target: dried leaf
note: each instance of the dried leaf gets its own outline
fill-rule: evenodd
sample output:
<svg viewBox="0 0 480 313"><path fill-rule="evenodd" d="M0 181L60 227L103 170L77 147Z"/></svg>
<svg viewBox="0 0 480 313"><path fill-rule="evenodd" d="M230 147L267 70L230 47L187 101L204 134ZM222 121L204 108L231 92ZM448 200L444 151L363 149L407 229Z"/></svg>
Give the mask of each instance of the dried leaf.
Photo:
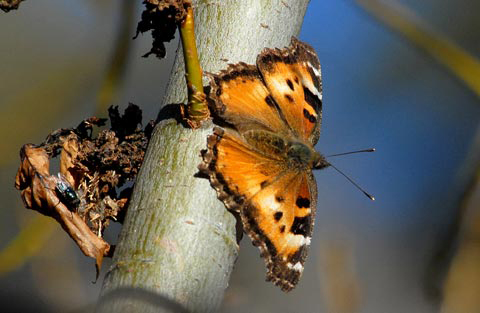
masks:
<svg viewBox="0 0 480 313"><path fill-rule="evenodd" d="M15 181L15 186L18 190L22 190L21 197L26 207L32 209L42 211L45 207L47 198L44 189L44 178L49 177L49 158L45 150L32 144L25 144L20 151L21 165L17 173Z"/></svg>
<svg viewBox="0 0 480 313"><path fill-rule="evenodd" d="M17 173L15 184L16 188L22 191L21 195L26 207L30 209L36 210L43 214L54 218L77 244L85 255L89 256L96 259L99 267L98 260L102 260L103 256L107 254L110 248L109 244L94 234L82 218L78 214L71 212L58 196L57 191L57 177L49 174L49 159L46 150L42 147L37 147L30 144L25 144L21 150L21 165Z"/></svg>
<svg viewBox="0 0 480 313"><path fill-rule="evenodd" d="M54 218L77 244L85 255L95 258L97 273L100 268L103 257L109 254L110 245L102 239L103 232L112 220L122 220L130 198L132 188L126 188L122 192L118 192L125 182L134 180L141 166L152 130L156 123L150 122L144 131L138 128L141 121L142 113L138 106L130 104L122 116L116 107L108 109L112 126L110 130L101 130L96 138L92 138L93 127L105 125L106 120L94 117L82 121L75 129L59 129L52 132L41 145L25 144L20 151L21 163L15 181L15 187L20 190L22 199L26 207ZM60 173L52 176L49 171L50 159L60 154Z"/></svg>
<svg viewBox="0 0 480 313"><path fill-rule="evenodd" d="M60 172L64 175L66 179L75 189L79 187L80 181L83 176L81 171L76 170L75 165L75 161L79 153L78 135L71 133L65 140L62 147L62 151L60 155Z"/></svg>
<svg viewBox="0 0 480 313"><path fill-rule="evenodd" d="M23 0L0 0L0 9L4 11L4 12L8 12L11 10L18 9L18 8L20 4Z"/></svg>

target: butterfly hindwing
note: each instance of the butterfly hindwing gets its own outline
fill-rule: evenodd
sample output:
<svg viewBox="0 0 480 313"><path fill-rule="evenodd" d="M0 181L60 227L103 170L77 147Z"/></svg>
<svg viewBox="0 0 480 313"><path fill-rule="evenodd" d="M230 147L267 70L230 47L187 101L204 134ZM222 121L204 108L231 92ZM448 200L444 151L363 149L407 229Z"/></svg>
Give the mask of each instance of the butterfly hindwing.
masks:
<svg viewBox="0 0 480 313"><path fill-rule="evenodd" d="M237 131L215 127L214 134L209 136L208 141L208 149L204 155L204 163L200 164L200 169L209 175L213 186L216 189L220 199L226 204L227 208L234 210L238 210L243 204L246 199L250 198L260 191L264 185L282 171L282 165L271 159L266 158L253 150L249 146Z"/></svg>
<svg viewBox="0 0 480 313"><path fill-rule="evenodd" d="M297 283L303 271L304 262L307 255L312 233L316 208L316 185L312 173L302 173L286 172L259 192L245 203L245 209L241 209L241 214L243 225L255 244L260 247L268 269L267 278L286 291L293 289Z"/></svg>
<svg viewBox="0 0 480 313"><path fill-rule="evenodd" d="M209 176L213 186L217 191L219 197L229 209L239 211L245 230L255 244L260 247L268 269L267 278L286 291L291 290L297 283L303 271L303 266L308 250L312 233L316 208L316 183L311 171L306 172L289 170L287 166L277 160L266 158L252 149L239 133L233 130L215 127L214 134L208 137L208 149L204 154L204 162L199 168Z"/></svg>

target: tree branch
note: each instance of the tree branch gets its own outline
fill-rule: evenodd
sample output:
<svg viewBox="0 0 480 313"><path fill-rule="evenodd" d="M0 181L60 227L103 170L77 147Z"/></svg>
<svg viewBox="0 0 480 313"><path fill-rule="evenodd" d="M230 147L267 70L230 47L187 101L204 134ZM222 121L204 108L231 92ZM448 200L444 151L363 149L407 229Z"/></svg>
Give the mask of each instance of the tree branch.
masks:
<svg viewBox="0 0 480 313"><path fill-rule="evenodd" d="M157 126L150 143L141 171L138 176L134 192L114 256L113 263L104 281L102 296L123 286L142 289L158 294L160 298L172 300L193 312L211 312L219 309L238 250L235 229L235 219L218 199L207 179L195 177L200 159L200 150L206 149L206 136L211 133L211 127L194 130L185 128L175 120L164 120ZM195 24L199 57L204 70L214 72L226 67L225 59L232 63L240 61L254 64L257 54L265 47L283 47L288 45L291 36L299 33L308 0L248 0L202 1L194 1ZM108 303L104 302L97 308L97 312L166 312L170 306L162 307L123 295ZM183 56L177 55L165 98L164 104L187 102L187 87L185 86Z"/></svg>

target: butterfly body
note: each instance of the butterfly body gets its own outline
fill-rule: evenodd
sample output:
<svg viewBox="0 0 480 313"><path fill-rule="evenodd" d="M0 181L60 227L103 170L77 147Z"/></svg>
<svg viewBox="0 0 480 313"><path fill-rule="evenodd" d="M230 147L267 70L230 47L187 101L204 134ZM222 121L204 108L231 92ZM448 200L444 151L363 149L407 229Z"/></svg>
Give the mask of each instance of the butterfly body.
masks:
<svg viewBox="0 0 480 313"><path fill-rule="evenodd" d="M311 147L303 143L299 142L290 142L287 154L287 160L289 160L290 164L293 164L293 167L299 167L305 170L314 169L318 169L323 168L329 166L325 159L320 153L316 151Z"/></svg>
<svg viewBox="0 0 480 313"><path fill-rule="evenodd" d="M316 53L310 46L292 38L291 46L283 49L266 49L258 56L256 65L240 63L231 66L217 74L210 74L212 109L223 128L215 127L213 134L209 136L200 170L209 176L210 182L227 208L239 213L245 231L252 240L253 244L259 247L267 265L267 278L286 291L293 289L301 276L312 234L317 200L317 187L312 171L329 165L323 156L313 148L319 137L322 108L320 66Z"/></svg>
<svg viewBox="0 0 480 313"><path fill-rule="evenodd" d="M244 133L243 136L249 145L260 153L268 157L274 158L285 163L285 166L293 170L297 169L301 170L318 169L328 166L328 163L323 156L312 147L310 143L302 142L293 138L286 138L269 131L259 130L249 130Z"/></svg>

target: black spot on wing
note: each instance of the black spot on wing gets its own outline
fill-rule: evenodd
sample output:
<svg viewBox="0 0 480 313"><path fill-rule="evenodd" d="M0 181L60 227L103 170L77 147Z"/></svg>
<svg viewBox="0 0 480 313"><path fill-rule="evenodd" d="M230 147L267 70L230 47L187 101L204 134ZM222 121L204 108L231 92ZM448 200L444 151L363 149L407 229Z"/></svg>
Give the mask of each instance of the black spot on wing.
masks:
<svg viewBox="0 0 480 313"><path fill-rule="evenodd" d="M294 87L292 81L289 79L286 80L287 84L292 91L294 91Z"/></svg>
<svg viewBox="0 0 480 313"><path fill-rule="evenodd" d="M274 219L278 222L283 216L283 212L278 212L274 213Z"/></svg>
<svg viewBox="0 0 480 313"><path fill-rule="evenodd" d="M303 112L304 116L309 122L314 123L315 123L316 119L316 117L314 115L310 114L308 110L306 109L304 109Z"/></svg>
<svg viewBox="0 0 480 313"><path fill-rule="evenodd" d="M285 201L285 198L284 197L280 195L276 195L275 200L280 203L281 203Z"/></svg>
<svg viewBox="0 0 480 313"><path fill-rule="evenodd" d="M290 102L294 102L294 99L289 94L285 94L285 98Z"/></svg>
<svg viewBox="0 0 480 313"><path fill-rule="evenodd" d="M310 200L308 198L304 198L299 196L296 201L296 206L300 208L309 208L310 206Z"/></svg>
<svg viewBox="0 0 480 313"><path fill-rule="evenodd" d="M265 101L269 107L276 107L276 106L273 99L272 99L271 95L267 95L269 96L266 96Z"/></svg>
<svg viewBox="0 0 480 313"><path fill-rule="evenodd" d="M285 227L286 229L285 225L282 225L279 229L281 233L284 233L285 231Z"/></svg>
<svg viewBox="0 0 480 313"><path fill-rule="evenodd" d="M306 102L311 106L312 106L316 113L322 110L322 101L308 89L309 88L304 87L304 97Z"/></svg>
<svg viewBox="0 0 480 313"><path fill-rule="evenodd" d="M266 96L265 100L268 106L275 108L280 118L285 124L289 129L293 131L287 121L282 111L275 100L271 95L267 95L269 96ZM286 96L288 96L287 99L290 98L289 102L290 101L293 102L293 98L289 95Z"/></svg>
<svg viewBox="0 0 480 313"><path fill-rule="evenodd" d="M263 180L260 184L260 186L262 189L266 187L268 183L268 182L266 179L264 182Z"/></svg>
<svg viewBox="0 0 480 313"><path fill-rule="evenodd" d="M295 218L291 227L290 231L296 235L302 235L306 237L310 234L311 226L311 217L312 216L309 215L302 217L295 217Z"/></svg>

